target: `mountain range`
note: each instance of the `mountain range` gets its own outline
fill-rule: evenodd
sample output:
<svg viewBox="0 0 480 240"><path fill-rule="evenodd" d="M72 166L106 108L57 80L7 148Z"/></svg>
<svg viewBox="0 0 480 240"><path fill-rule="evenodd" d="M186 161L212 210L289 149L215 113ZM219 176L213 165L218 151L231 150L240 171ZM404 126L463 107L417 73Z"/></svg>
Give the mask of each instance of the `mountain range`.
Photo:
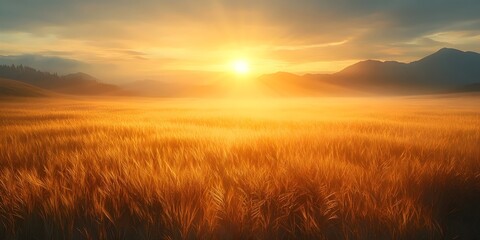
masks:
<svg viewBox="0 0 480 240"><path fill-rule="evenodd" d="M359 62L333 74L310 74L300 75L284 72L263 75L251 82L265 94L280 96L300 96L370 94L421 94L480 91L480 54L473 52L466 52L449 48L444 48L417 61L406 63L391 61L368 60ZM60 76L56 74L40 71L26 66L0 65L0 89L11 94L34 89L37 93L43 89L53 92L77 95L132 95L156 97L195 96L221 96L235 91L240 86L229 84L226 79L217 79L209 83L195 84L176 84L171 82L150 80L136 81L120 86L103 83L94 77L84 73L77 73ZM20 87L19 91L12 90L15 86ZM15 84L11 81L17 81L22 83Z"/></svg>
<svg viewBox="0 0 480 240"><path fill-rule="evenodd" d="M418 94L427 93L437 93L480 90L478 87L480 83L480 54L473 52L466 52L454 49L447 48L443 48L433 54L416 61L409 63L404 63L393 61L386 61L368 60L359 62L333 74L307 74L302 76L286 73L279 73L261 76L259 80L281 91L287 90L281 86L296 87L303 86L303 89L316 94L325 92L334 93L335 89L332 90L332 86L336 86L339 94L343 90L348 89L354 91L370 93Z"/></svg>
<svg viewBox="0 0 480 240"><path fill-rule="evenodd" d="M94 77L84 73L76 73L59 76L59 74L40 71L30 67L21 65L0 65L0 78L17 81L39 88L60 93L78 95L120 95L125 94L126 91L117 86L110 84L103 83Z"/></svg>

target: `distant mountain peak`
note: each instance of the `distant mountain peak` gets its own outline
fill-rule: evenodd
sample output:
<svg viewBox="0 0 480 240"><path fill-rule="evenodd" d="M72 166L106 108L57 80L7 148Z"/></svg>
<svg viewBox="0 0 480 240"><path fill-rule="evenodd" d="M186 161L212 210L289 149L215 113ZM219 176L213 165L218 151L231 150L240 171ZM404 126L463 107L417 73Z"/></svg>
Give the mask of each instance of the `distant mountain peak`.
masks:
<svg viewBox="0 0 480 240"><path fill-rule="evenodd" d="M78 72L76 73L68 74L63 76L63 78L68 79L73 79L87 81L94 82L98 82L100 81L96 78L88 74L82 72Z"/></svg>
<svg viewBox="0 0 480 240"><path fill-rule="evenodd" d="M443 91L451 89L460 89L464 86L472 91L477 90L480 79L480 54L475 52L463 51L451 48L442 48L432 54L414 62L408 63L393 61L366 60L355 63L336 73L330 74L307 74L303 76L293 77L287 78L288 74L284 73L279 73L268 75L270 82L276 83L288 81L288 87L297 86L308 88L312 88L321 82L332 84L348 89L370 92L388 92L406 94L429 93ZM309 80L316 83L308 83Z"/></svg>
<svg viewBox="0 0 480 240"><path fill-rule="evenodd" d="M466 52L457 49L451 48L441 48L441 49L434 53L426 57L426 58L431 57L453 57L465 54Z"/></svg>
<svg viewBox="0 0 480 240"><path fill-rule="evenodd" d="M271 75L276 75L291 76L298 76L298 75L293 73L281 71L277 72Z"/></svg>
<svg viewBox="0 0 480 240"><path fill-rule="evenodd" d="M424 59L436 57L441 58L450 58L470 56L476 57L480 56L480 54L476 52L468 51L464 51L452 48L442 48L436 52L423 58Z"/></svg>
<svg viewBox="0 0 480 240"><path fill-rule="evenodd" d="M279 72L269 74L265 74L259 77L259 79L269 79L274 78L278 79L283 78L281 79L290 78L300 78L300 76L296 74L292 73L279 71Z"/></svg>
<svg viewBox="0 0 480 240"><path fill-rule="evenodd" d="M378 69L382 67L394 67L404 65L406 64L395 61L387 61L373 60L369 59L369 60L360 61L360 62L354 64L347 67L338 73L341 74L349 74L349 75L362 73L367 72L369 72L375 69Z"/></svg>
<svg viewBox="0 0 480 240"><path fill-rule="evenodd" d="M456 49L450 48L443 48L431 55L437 55L451 57L476 57L480 57L480 54L476 52L470 51L464 51Z"/></svg>
<svg viewBox="0 0 480 240"><path fill-rule="evenodd" d="M79 76L87 76L91 77L92 76L88 74L83 72L77 72L75 73L68 74L66 75Z"/></svg>
<svg viewBox="0 0 480 240"><path fill-rule="evenodd" d="M435 53L464 53L463 51L453 48L452 48L445 47L440 49Z"/></svg>

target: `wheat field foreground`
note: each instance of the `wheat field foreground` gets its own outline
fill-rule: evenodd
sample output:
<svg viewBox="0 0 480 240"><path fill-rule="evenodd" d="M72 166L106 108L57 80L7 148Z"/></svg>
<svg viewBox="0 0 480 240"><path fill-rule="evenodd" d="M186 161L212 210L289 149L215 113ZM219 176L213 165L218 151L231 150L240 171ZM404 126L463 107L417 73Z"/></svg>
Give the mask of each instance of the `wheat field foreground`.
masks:
<svg viewBox="0 0 480 240"><path fill-rule="evenodd" d="M458 97L438 98L421 97L416 98L334 98L275 100L200 100L196 99L168 100L134 99L1 101L0 109L0 239L381 239L480 238L480 97Z"/></svg>

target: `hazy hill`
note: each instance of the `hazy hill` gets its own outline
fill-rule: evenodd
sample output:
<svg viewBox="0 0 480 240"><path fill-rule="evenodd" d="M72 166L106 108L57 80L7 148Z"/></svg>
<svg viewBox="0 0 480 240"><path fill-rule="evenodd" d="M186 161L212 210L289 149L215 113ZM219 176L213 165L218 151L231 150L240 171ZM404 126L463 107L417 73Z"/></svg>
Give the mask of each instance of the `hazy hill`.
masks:
<svg viewBox="0 0 480 240"><path fill-rule="evenodd" d="M468 89L475 92L476 86L465 87L480 82L480 54L472 52L465 52L455 49L443 48L435 53L419 60L409 63L404 63L392 61L386 61L368 60L359 62L346 68L339 72L332 74L309 74L301 76L294 75L294 76L283 73L262 76L258 79L263 82L266 77L270 86L274 86L288 92L288 89L299 88L310 91L325 92L324 85L331 86L335 86L365 92L413 94L418 93L430 93L450 91L454 91L462 89ZM287 80L289 87L284 87Z"/></svg>
<svg viewBox="0 0 480 240"><path fill-rule="evenodd" d="M180 96L181 92L184 87L177 83L177 84L172 83L163 81L151 80L140 80L121 85L122 89L127 89L134 94L150 97L169 97Z"/></svg>
<svg viewBox="0 0 480 240"><path fill-rule="evenodd" d="M390 61L384 62L373 60L366 60L350 66L339 72L332 75L328 82L351 88L370 91L401 90L413 90L412 87L420 87L422 84L413 77L409 69L408 64Z"/></svg>
<svg viewBox="0 0 480 240"><path fill-rule="evenodd" d="M278 72L278 73L262 75L256 80L265 87L266 91L271 95L282 96L298 96L331 95L341 95L355 93L351 89L347 89L343 87L331 83L325 80L330 76L328 75L323 75L323 81L317 81L318 76L314 75L306 75L302 76L285 72Z"/></svg>
<svg viewBox="0 0 480 240"><path fill-rule="evenodd" d="M61 76L47 72L43 72L30 67L19 65L20 66L10 65L12 66L4 65L0 65L0 77L14 80L22 82L41 88L63 93L83 95L94 95L107 94L111 95L120 94L126 94L123 90L114 85L102 83L95 78L85 73L77 73Z"/></svg>
<svg viewBox="0 0 480 240"><path fill-rule="evenodd" d="M0 78L0 97L46 97L53 96L54 94L48 91L22 82L8 79Z"/></svg>
<svg viewBox="0 0 480 240"><path fill-rule="evenodd" d="M79 73L70 74L62 76L62 80L68 84L62 84L54 89L61 92L72 94L93 95L128 95L128 92L117 86L110 84L102 83L94 77L84 73L79 72Z"/></svg>

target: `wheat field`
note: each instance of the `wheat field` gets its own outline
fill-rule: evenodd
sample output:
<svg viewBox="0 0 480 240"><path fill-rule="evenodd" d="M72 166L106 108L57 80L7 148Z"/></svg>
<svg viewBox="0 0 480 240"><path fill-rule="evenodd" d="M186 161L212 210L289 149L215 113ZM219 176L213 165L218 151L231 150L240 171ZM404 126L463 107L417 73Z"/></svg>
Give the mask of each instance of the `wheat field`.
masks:
<svg viewBox="0 0 480 240"><path fill-rule="evenodd" d="M0 239L443 239L480 239L480 96L432 97L272 99L108 99L70 99L0 100Z"/></svg>

